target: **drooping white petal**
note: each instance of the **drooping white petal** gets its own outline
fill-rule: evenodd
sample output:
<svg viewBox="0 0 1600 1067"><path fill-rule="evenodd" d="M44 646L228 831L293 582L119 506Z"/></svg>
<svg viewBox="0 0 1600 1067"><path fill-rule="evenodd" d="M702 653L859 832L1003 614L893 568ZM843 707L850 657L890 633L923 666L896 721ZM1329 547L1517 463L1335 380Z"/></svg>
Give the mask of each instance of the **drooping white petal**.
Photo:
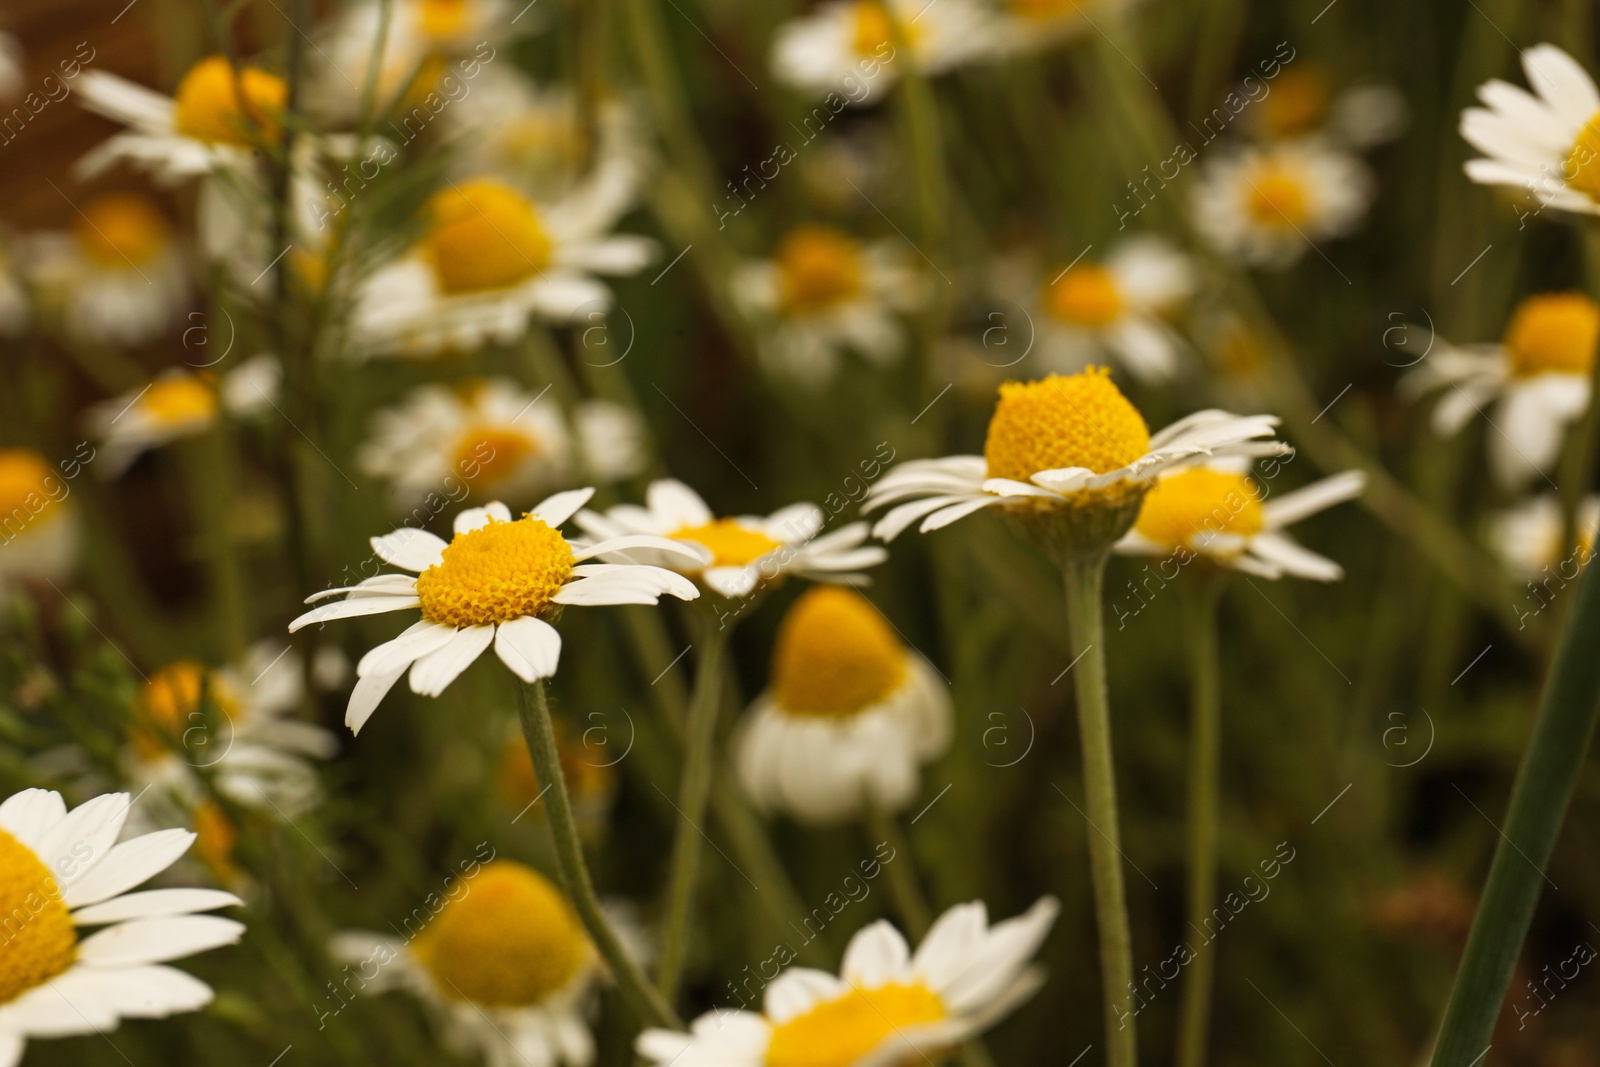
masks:
<svg viewBox="0 0 1600 1067"><path fill-rule="evenodd" d="M404 596L376 596L345 600L323 605L301 615L290 623L288 630L292 633L310 625L318 624L336 619L355 617L407 609L419 606L420 600L416 595Z"/></svg>
<svg viewBox="0 0 1600 1067"><path fill-rule="evenodd" d="M498 657L519 677L528 682L550 677L556 673L562 641L558 631L544 620L532 617L523 617L499 624L495 636L495 650Z"/></svg>
<svg viewBox="0 0 1600 1067"><path fill-rule="evenodd" d="M426 696L437 696L487 648L493 639L495 627L491 625L462 627L441 647L418 659L410 668L409 683L413 692Z"/></svg>
<svg viewBox="0 0 1600 1067"><path fill-rule="evenodd" d="M1291 575L1318 581L1336 581L1342 579L1344 572L1336 562L1304 548L1285 534L1268 532L1260 534L1251 539L1249 549L1251 553Z"/></svg>
<svg viewBox="0 0 1600 1067"><path fill-rule="evenodd" d="M213 889L187 888L171 888L133 892L75 910L72 916L75 923L81 926L100 925L134 919L186 914L208 911L223 907L240 906L243 902L231 893Z"/></svg>
<svg viewBox="0 0 1600 1067"><path fill-rule="evenodd" d="M383 698L410 666L410 664L382 673L359 678L353 688L344 720L346 727L353 733L357 735Z"/></svg>
<svg viewBox="0 0 1600 1067"><path fill-rule="evenodd" d="M1367 481L1366 472L1358 470L1351 470L1323 479L1302 488L1269 499L1262 505L1262 520L1264 528L1275 531L1332 506L1359 496Z"/></svg>
<svg viewBox="0 0 1600 1067"><path fill-rule="evenodd" d="M455 627L426 620L420 620L391 640L380 644L367 652L357 664L356 672L358 677L387 673L395 669L409 667L414 661L444 645L455 633Z"/></svg>

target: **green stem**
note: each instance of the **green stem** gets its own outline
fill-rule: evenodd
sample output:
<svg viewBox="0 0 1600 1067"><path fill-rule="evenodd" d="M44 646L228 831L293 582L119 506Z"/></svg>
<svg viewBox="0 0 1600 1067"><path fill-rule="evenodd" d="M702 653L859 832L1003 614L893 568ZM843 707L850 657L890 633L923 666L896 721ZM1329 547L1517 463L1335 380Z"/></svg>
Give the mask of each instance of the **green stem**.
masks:
<svg viewBox="0 0 1600 1067"><path fill-rule="evenodd" d="M519 710L524 737L538 780L546 784L547 821L550 828L559 871L574 908L626 1000L642 1020L651 1025L680 1029L683 1024L671 1007L648 984L601 912L584 858L558 754L543 681L519 685Z"/></svg>
<svg viewBox="0 0 1600 1067"><path fill-rule="evenodd" d="M708 624L696 672L695 686L687 721L683 769L679 788L677 825L669 873L667 912L656 987L669 1004L678 990L685 961L703 838L702 823L710 794L716 730L722 687L722 660L729 629Z"/></svg>
<svg viewBox="0 0 1600 1067"><path fill-rule="evenodd" d="M245 599L242 576L236 560L232 527L232 486L236 483L226 428L219 423L216 428L184 444L183 461L188 483L188 492L205 561L209 594L213 609L211 617L221 624L215 635L220 641L218 652L222 662L232 662L243 653L248 638L244 610Z"/></svg>
<svg viewBox="0 0 1600 1067"><path fill-rule="evenodd" d="M911 846L895 815L877 804L869 804L866 816L867 828L874 837L890 846L895 859L885 865L888 876L888 888L896 910L911 940L918 942L925 936L932 923L932 910L917 879Z"/></svg>
<svg viewBox="0 0 1600 1067"><path fill-rule="evenodd" d="M1218 858L1218 827L1221 733L1218 633L1218 604L1223 583L1220 576L1196 575L1196 583L1185 583L1181 593L1185 614L1185 629L1189 645L1192 719L1189 758L1188 923L1193 929L1201 929L1213 906ZM1204 946L1188 967L1181 994L1176 1058L1177 1067L1202 1067L1205 1063L1216 956L1210 946Z"/></svg>
<svg viewBox="0 0 1600 1067"><path fill-rule="evenodd" d="M1079 660L1073 672L1083 758L1091 877L1099 935L1108 1067L1136 1067L1136 1037L1128 1002L1133 980L1131 937L1121 865L1122 860L1104 653L1102 589L1106 552L1067 560L1063 566L1070 637Z"/></svg>
<svg viewBox="0 0 1600 1067"><path fill-rule="evenodd" d="M1579 774L1591 744L1600 703L1600 658L1592 653L1600 634L1600 568L1589 566L1580 578L1572 613L1563 632L1542 698L1531 741L1524 755L1481 900L1448 1003L1431 1063L1436 1067L1469 1067L1487 1048L1540 894L1547 868Z"/></svg>

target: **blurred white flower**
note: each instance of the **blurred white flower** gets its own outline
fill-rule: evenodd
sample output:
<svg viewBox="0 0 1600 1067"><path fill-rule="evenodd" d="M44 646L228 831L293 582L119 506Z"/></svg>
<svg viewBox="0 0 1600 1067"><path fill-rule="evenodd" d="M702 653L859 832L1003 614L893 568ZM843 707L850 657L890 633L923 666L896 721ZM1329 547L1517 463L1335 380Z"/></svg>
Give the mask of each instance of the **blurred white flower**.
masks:
<svg viewBox="0 0 1600 1067"><path fill-rule="evenodd" d="M1245 112L1242 121L1248 132L1262 140L1281 141L1315 137L1358 152L1395 139L1404 131L1407 118L1406 100L1392 85L1357 84L1336 92L1325 69L1302 62L1285 67L1265 82L1268 93Z"/></svg>
<svg viewBox="0 0 1600 1067"><path fill-rule="evenodd" d="M1140 0L1004 0L993 31L996 52L1001 56L1022 55L1044 51L1084 35L1092 29L1107 25L1115 26Z"/></svg>
<svg viewBox="0 0 1600 1067"><path fill-rule="evenodd" d="M596 481L607 484L632 478L642 473L648 464L650 451L647 427L634 409L613 401L598 399L579 403L574 415L580 454L586 471Z"/></svg>
<svg viewBox="0 0 1600 1067"><path fill-rule="evenodd" d="M223 406L236 415L259 415L272 405L280 373L274 356L258 356L222 374L221 379L209 371L169 370L145 386L92 406L85 419L92 434L100 440L105 455L98 469L107 477L119 476L141 453L212 429Z"/></svg>
<svg viewBox="0 0 1600 1067"><path fill-rule="evenodd" d="M1487 539L1499 558L1515 576L1525 579L1538 578L1553 569L1563 569L1569 559L1578 564L1587 563L1594 551L1597 531L1600 531L1600 496L1588 495L1580 502L1575 519L1575 545L1563 547L1563 517L1560 501L1553 493L1527 498L1513 507L1494 513L1488 520Z"/></svg>
<svg viewBox="0 0 1600 1067"><path fill-rule="evenodd" d="M62 582L75 564L80 540L80 521L75 504L69 500L70 485L43 456L27 448L0 449L0 592L26 581Z"/></svg>
<svg viewBox="0 0 1600 1067"><path fill-rule="evenodd" d="M1318 241L1348 234L1361 222L1373 196L1373 182L1368 168L1356 157L1321 140L1310 139L1247 148L1206 161L1193 201L1194 224L1201 234L1220 251L1247 265L1282 268L1297 262Z"/></svg>
<svg viewBox="0 0 1600 1067"><path fill-rule="evenodd" d="M26 59L20 44L15 37L7 33L0 32L0 100L11 100L21 95L23 86L26 67Z"/></svg>

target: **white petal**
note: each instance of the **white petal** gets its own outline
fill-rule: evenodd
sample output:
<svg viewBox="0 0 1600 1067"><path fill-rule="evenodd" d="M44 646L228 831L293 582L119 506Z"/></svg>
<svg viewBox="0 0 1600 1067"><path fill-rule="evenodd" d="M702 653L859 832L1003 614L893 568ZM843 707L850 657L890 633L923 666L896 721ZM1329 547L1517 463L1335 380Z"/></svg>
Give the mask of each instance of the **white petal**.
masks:
<svg viewBox="0 0 1600 1067"><path fill-rule="evenodd" d="M441 647L416 661L411 668L408 682L413 692L426 696L437 696L487 648L493 639L495 627L491 625L462 627Z"/></svg>
<svg viewBox="0 0 1600 1067"><path fill-rule="evenodd" d="M172 960L238 941L244 930L243 924L223 917L207 915L182 916L135 920L105 929L83 940L79 947L79 959L89 966L116 967Z"/></svg>
<svg viewBox="0 0 1600 1067"><path fill-rule="evenodd" d="M149 890L127 894L74 911L72 916L75 923L81 926L100 925L132 919L195 913L223 907L242 905L242 901L231 893L212 889L183 888Z"/></svg>
<svg viewBox="0 0 1600 1067"><path fill-rule="evenodd" d="M417 607L421 601L416 595L406 596L378 596L349 599L319 606L293 620L287 629L292 633L309 625L318 624L335 619L362 616Z"/></svg>
<svg viewBox="0 0 1600 1067"><path fill-rule="evenodd" d="M71 908L98 903L135 887L167 868L185 852L196 838L195 834L185 829L175 828L149 833L114 846L89 872L69 886L64 896L65 903Z"/></svg>
<svg viewBox="0 0 1600 1067"><path fill-rule="evenodd" d="M98 1000L120 1016L134 1018L162 1018L176 1013L198 1010L214 999L211 988L203 982L178 969L159 964L101 970L91 967L83 968L80 981L89 998Z"/></svg>
<svg viewBox="0 0 1600 1067"><path fill-rule="evenodd" d="M523 617L499 624L495 636L495 651L499 658L519 677L528 682L550 677L556 673L561 647L561 639L557 630L547 622L533 617Z"/></svg>
<svg viewBox="0 0 1600 1067"><path fill-rule="evenodd" d="M1281 569L1285 573L1304 578L1321 581L1336 581L1342 579L1344 572L1337 563L1302 547L1284 533L1261 533L1250 540L1250 553Z"/></svg>
<svg viewBox="0 0 1600 1067"><path fill-rule="evenodd" d="M759 568L754 564L743 567L714 567L706 569L702 575L702 579L709 588L725 598L736 599L749 595L760 584L761 576Z"/></svg>
<svg viewBox="0 0 1600 1067"><path fill-rule="evenodd" d="M65 889L84 877L110 852L130 808L129 793L113 793L96 797L69 812L45 834L37 852L38 857L51 873L58 885Z"/></svg>
<svg viewBox="0 0 1600 1067"><path fill-rule="evenodd" d="M512 521L512 514L507 506L497 500L482 507L465 509L455 517L453 529L456 534L466 533L488 525L490 518L506 522Z"/></svg>
<svg viewBox="0 0 1600 1067"><path fill-rule="evenodd" d="M990 506L992 499L987 498L972 500L950 505L928 516L921 524L920 531L926 533L942 528L977 511Z"/></svg>
<svg viewBox="0 0 1600 1067"><path fill-rule="evenodd" d="M767 986L764 999L765 1014L775 1024L779 1025L807 1011L816 1004L840 995L847 987L840 979L823 971L802 967L792 967L786 970Z"/></svg>
<svg viewBox="0 0 1600 1067"><path fill-rule="evenodd" d="M356 671L358 677L388 673L394 670L407 668L417 659L443 646L455 633L454 627L421 619L396 637L369 650L358 663Z"/></svg>
<svg viewBox="0 0 1600 1067"><path fill-rule="evenodd" d="M592 545L574 550L574 559L579 561L591 558L604 556L614 552L621 553L629 549L646 549L673 554L701 566L709 564L712 557L710 551L697 543L646 534L633 534L606 538Z"/></svg>
<svg viewBox="0 0 1600 1067"><path fill-rule="evenodd" d="M404 528L385 535L371 538L370 543L375 553L386 562L413 572L420 573L439 563L446 545L444 540L425 530L413 528Z"/></svg>
<svg viewBox="0 0 1600 1067"><path fill-rule="evenodd" d="M1357 497L1364 489L1367 479L1365 471L1354 470L1335 475L1266 501L1262 508L1262 519L1264 527L1270 530L1279 529L1332 506Z"/></svg>
<svg viewBox="0 0 1600 1067"><path fill-rule="evenodd" d="M595 492L595 488L589 487L554 494L538 504L531 513L553 528L561 526L583 507Z"/></svg>
<svg viewBox="0 0 1600 1067"><path fill-rule="evenodd" d="M647 490L647 504L651 512L666 522L665 529L669 532L682 528L702 526L712 521L714 517L702 498L692 489L676 479L661 479L651 483Z"/></svg>
<svg viewBox="0 0 1600 1067"><path fill-rule="evenodd" d="M382 674L375 674L359 678L352 690L344 721L347 728L354 734L358 734L381 700L407 670L410 664Z"/></svg>
<svg viewBox="0 0 1600 1067"><path fill-rule="evenodd" d="M857 987L873 989L906 977L910 962L910 951L904 937L887 920L878 920L857 932L852 938L846 950L841 968L841 976Z"/></svg>
<svg viewBox="0 0 1600 1067"><path fill-rule="evenodd" d="M60 794L54 791L32 788L16 793L0 804L0 825L21 843L36 851L44 834L66 815L66 806Z"/></svg>

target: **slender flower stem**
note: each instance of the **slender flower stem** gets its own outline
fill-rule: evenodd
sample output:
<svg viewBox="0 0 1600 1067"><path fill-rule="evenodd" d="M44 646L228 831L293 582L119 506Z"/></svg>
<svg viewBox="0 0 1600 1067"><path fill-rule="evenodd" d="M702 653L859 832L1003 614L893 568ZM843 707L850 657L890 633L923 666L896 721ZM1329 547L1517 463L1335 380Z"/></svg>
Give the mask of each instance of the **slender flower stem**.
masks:
<svg viewBox="0 0 1600 1067"><path fill-rule="evenodd" d="M723 681L722 660L729 632L728 628L708 624L697 667L694 691L687 719L683 770L679 785L678 822L670 866L666 920L656 987L669 1004L675 997L685 961L703 838L702 826L711 788L716 730Z"/></svg>
<svg viewBox="0 0 1600 1067"><path fill-rule="evenodd" d="M932 924L932 910L917 879L911 846L896 816L877 804L870 804L866 814L867 830L878 842L887 843L891 848L895 858L884 865L888 875L888 889L902 923L913 941L921 941Z"/></svg>
<svg viewBox="0 0 1600 1067"><path fill-rule="evenodd" d="M191 506L194 510L206 563L208 590L214 609L212 616L219 624L214 632L222 659L230 662L243 653L248 638L246 632L244 579L237 562L232 527L232 488L236 483L230 436L220 423L209 432L186 443L184 458Z"/></svg>
<svg viewBox="0 0 1600 1067"><path fill-rule="evenodd" d="M1218 603L1223 583L1220 575L1199 574L1181 590L1186 616L1185 632L1189 642L1192 722L1189 750L1189 832L1187 898L1189 926L1200 930L1213 905L1217 869L1220 762L1220 690L1217 621ZM1175 1062L1180 1067L1202 1067L1205 1062L1216 954L1205 945L1188 966L1181 994Z"/></svg>
<svg viewBox="0 0 1600 1067"><path fill-rule="evenodd" d="M622 993L640 1019L651 1025L681 1029L682 1023L669 1004L650 987L602 914L582 851L567 788L561 768L543 682L539 681L519 686L519 710L524 737L537 777L545 786L548 817L559 871L573 906Z"/></svg>
<svg viewBox="0 0 1600 1067"><path fill-rule="evenodd" d="M1121 865L1120 836L1104 654L1102 590L1106 552L1065 561L1064 572L1069 631L1078 662L1073 671L1083 757L1091 876L1099 934L1108 1067L1136 1067L1136 1037L1128 1002L1133 980L1131 937Z"/></svg>

